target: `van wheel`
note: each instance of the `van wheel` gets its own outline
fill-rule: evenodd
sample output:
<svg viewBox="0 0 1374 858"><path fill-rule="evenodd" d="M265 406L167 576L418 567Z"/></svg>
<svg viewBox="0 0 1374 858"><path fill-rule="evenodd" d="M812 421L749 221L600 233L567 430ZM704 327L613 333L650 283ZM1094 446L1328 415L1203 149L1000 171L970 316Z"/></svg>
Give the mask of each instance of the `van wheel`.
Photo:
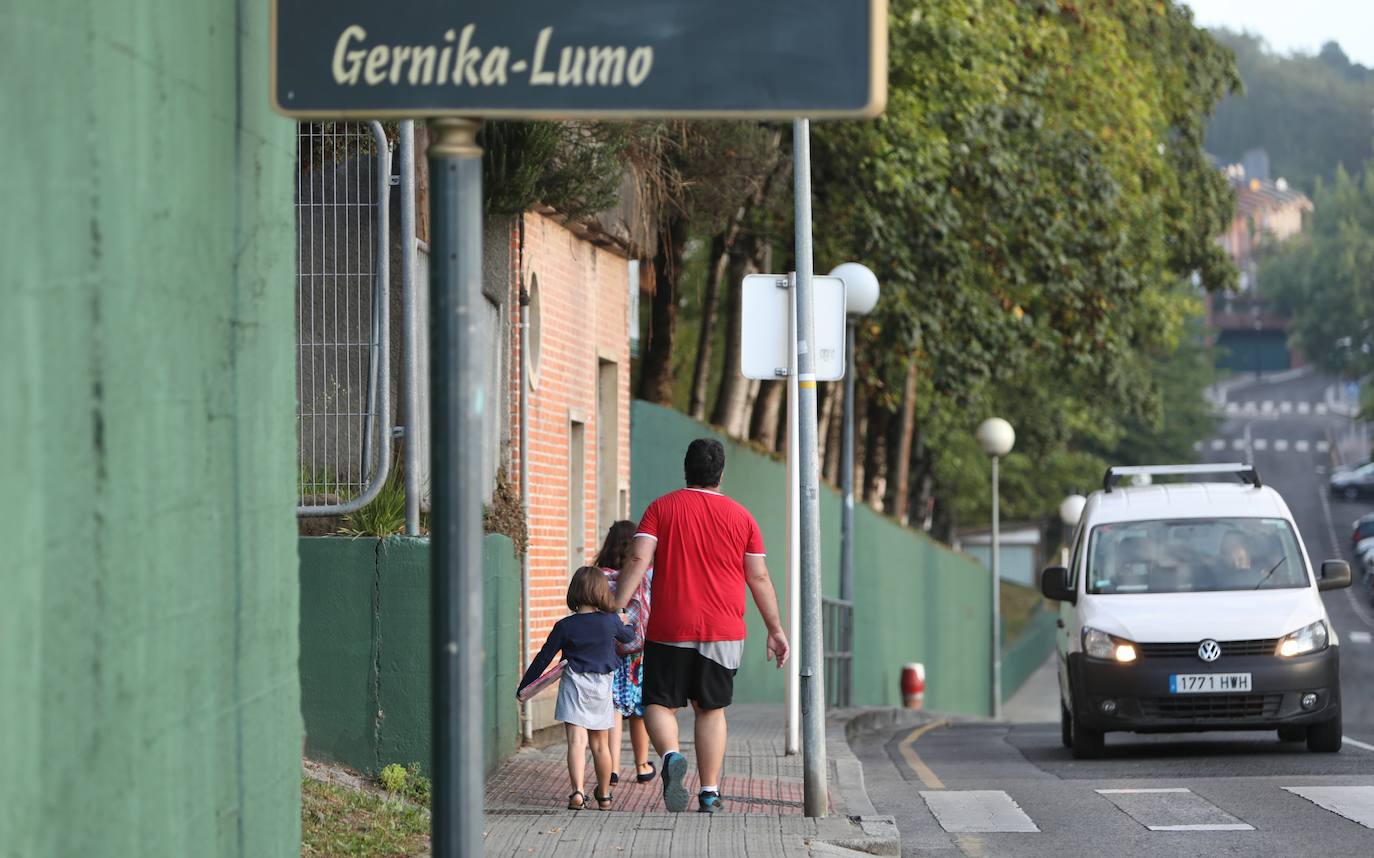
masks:
<svg viewBox="0 0 1374 858"><path fill-rule="evenodd" d="M1305 740L1307 733L1307 729L1300 726L1291 726L1287 727L1280 727L1277 731L1280 742L1296 742Z"/></svg>
<svg viewBox="0 0 1374 858"><path fill-rule="evenodd" d="M1061 699L1061 742L1065 748L1073 748L1071 716L1067 707Z"/></svg>
<svg viewBox="0 0 1374 858"><path fill-rule="evenodd" d="M1081 727L1077 719L1072 719L1071 726L1072 755L1076 759L1093 759L1103 755L1105 743L1105 735L1103 731L1092 730Z"/></svg>
<svg viewBox="0 0 1374 858"><path fill-rule="evenodd" d="M1342 720L1339 709L1337 714L1329 720L1308 727L1306 733L1306 741L1308 750L1312 752L1331 753L1340 751L1342 744Z"/></svg>

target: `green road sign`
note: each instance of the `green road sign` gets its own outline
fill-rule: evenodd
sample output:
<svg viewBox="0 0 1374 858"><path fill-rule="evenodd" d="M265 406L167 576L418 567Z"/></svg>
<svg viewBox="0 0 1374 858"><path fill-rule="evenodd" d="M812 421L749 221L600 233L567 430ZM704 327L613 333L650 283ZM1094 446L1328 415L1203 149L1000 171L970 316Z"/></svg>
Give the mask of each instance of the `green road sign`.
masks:
<svg viewBox="0 0 1374 858"><path fill-rule="evenodd" d="M279 112L296 117L414 117L446 115L515 117L642 116L872 117L882 111L886 92L886 0L535 0L329 0L273 0L272 99Z"/></svg>

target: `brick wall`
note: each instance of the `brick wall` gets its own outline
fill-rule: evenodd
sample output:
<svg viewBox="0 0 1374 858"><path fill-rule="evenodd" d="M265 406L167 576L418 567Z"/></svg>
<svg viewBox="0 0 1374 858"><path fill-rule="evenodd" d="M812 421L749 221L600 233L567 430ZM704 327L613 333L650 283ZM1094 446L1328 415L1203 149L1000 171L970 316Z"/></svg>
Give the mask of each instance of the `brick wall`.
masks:
<svg viewBox="0 0 1374 858"><path fill-rule="evenodd" d="M532 373L528 404L530 609L529 648L535 654L554 623L568 613L565 602L567 582L576 565L591 562L605 533L600 526L599 449L602 431L598 414L599 364L610 361L616 368L616 469L613 495L616 518L629 513L619 494L628 493L630 477L629 302L628 263L622 255L579 238L553 218L533 213L524 216L523 272L532 292L530 351L538 350L537 371ZM518 331L512 326L510 385L510 474L517 485L520 471L518 439L520 344ZM570 441L573 421L583 424L583 465L579 485L572 485ZM581 494L582 513L577 524L584 548L580 557L570 561L570 516L575 492ZM536 728L552 723L552 694L546 693L534 710ZM519 281L516 276L511 283L511 307L518 306Z"/></svg>

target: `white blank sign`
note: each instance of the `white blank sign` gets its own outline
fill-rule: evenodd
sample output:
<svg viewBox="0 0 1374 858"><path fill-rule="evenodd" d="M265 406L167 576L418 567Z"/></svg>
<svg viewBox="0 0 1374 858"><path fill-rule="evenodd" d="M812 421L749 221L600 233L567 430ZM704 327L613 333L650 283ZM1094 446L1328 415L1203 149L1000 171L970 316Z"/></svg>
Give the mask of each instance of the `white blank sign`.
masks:
<svg viewBox="0 0 1374 858"><path fill-rule="evenodd" d="M790 352L789 298L791 290L779 287L779 282L787 283L787 275L757 274L747 276L742 283L741 344L741 374L749 379L780 379L786 377ZM845 284L839 277L813 276L814 310L814 343L801 344L814 353L814 369L817 381L835 381L844 377L845 302Z"/></svg>

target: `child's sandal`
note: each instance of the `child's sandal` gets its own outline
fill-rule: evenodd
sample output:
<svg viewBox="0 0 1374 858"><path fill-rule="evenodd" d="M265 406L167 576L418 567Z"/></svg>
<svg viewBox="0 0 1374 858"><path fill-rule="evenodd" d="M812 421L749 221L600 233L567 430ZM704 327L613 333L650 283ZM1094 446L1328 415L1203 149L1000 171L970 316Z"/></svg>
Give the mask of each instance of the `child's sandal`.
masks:
<svg viewBox="0 0 1374 858"><path fill-rule="evenodd" d="M613 794L608 792L604 797L599 795L593 795L598 805L598 809L602 811L608 811L612 809Z"/></svg>
<svg viewBox="0 0 1374 858"><path fill-rule="evenodd" d="M586 797L584 793L579 790L573 792L569 795L567 809L576 811L585 809L585 801Z"/></svg>

